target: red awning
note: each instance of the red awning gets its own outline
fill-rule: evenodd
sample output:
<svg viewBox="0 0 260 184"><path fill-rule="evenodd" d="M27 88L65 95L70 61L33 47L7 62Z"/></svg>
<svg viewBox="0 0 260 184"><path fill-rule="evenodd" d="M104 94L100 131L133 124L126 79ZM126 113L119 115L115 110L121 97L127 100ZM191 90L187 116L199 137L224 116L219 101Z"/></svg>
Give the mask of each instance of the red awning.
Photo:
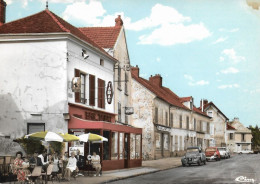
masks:
<svg viewBox="0 0 260 184"><path fill-rule="evenodd" d="M129 133L142 134L142 130L141 128L129 127L131 126L117 124L100 121L93 121L81 119L73 116L71 116L71 117L68 124L68 129L99 129L115 131Z"/></svg>

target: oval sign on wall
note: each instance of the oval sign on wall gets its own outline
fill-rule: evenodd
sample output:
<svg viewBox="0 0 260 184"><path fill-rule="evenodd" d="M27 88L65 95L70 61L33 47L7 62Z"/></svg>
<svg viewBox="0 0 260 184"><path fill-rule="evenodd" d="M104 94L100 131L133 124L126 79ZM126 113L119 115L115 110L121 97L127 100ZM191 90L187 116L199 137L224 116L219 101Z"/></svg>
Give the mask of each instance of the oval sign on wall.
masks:
<svg viewBox="0 0 260 184"><path fill-rule="evenodd" d="M113 95L113 88L112 83L110 80L107 85L106 93L107 103L110 104L112 103Z"/></svg>

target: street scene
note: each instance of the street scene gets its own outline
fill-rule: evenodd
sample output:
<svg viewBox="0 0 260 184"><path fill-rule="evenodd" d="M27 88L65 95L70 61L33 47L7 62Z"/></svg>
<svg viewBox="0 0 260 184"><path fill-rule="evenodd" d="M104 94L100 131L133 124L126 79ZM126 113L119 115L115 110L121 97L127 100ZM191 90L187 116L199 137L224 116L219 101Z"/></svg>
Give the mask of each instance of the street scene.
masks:
<svg viewBox="0 0 260 184"><path fill-rule="evenodd" d="M108 0L0 0L0 183L91 183L95 184L102 183L260 183L259 172L260 134L259 123L260 83L259 63L260 0L200 0L196 1L184 0L146 1Z"/></svg>

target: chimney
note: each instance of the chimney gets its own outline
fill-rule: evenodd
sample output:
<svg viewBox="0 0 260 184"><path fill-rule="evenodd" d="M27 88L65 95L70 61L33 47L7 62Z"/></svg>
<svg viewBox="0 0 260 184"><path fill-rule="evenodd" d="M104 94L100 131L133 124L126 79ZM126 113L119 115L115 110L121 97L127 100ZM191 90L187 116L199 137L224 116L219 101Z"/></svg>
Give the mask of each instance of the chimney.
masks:
<svg viewBox="0 0 260 184"><path fill-rule="evenodd" d="M137 64L136 67L131 67L131 73L137 76L138 78L139 76L139 68Z"/></svg>
<svg viewBox="0 0 260 184"><path fill-rule="evenodd" d="M6 5L7 5L5 1L4 0L0 0L0 26L4 24L6 20Z"/></svg>
<svg viewBox="0 0 260 184"><path fill-rule="evenodd" d="M153 85L157 86L162 87L162 78L160 74L156 74L155 76L150 75L152 76L149 78L149 80Z"/></svg>
<svg viewBox="0 0 260 184"><path fill-rule="evenodd" d="M119 16L115 19L115 27L121 27L123 24L123 22L121 18L121 15L117 15Z"/></svg>

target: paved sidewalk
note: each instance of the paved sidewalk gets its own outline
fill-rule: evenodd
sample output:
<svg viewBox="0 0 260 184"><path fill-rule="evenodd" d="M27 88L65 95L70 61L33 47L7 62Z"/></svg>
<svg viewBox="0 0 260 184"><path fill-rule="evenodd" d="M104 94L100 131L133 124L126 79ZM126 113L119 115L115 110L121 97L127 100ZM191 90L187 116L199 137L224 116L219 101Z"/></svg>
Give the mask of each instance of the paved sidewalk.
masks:
<svg viewBox="0 0 260 184"><path fill-rule="evenodd" d="M83 183L94 184L107 183L109 182L127 178L145 174L156 172L163 170L166 170L172 168L181 166L181 157L170 157L172 158L167 158L155 160L145 161L142 162L142 167L126 169L117 170L109 171L104 171L102 176L100 177L86 176L80 176L76 178L76 181L72 178L70 182L61 182L64 183L79 184ZM58 181L53 183L58 184Z"/></svg>

